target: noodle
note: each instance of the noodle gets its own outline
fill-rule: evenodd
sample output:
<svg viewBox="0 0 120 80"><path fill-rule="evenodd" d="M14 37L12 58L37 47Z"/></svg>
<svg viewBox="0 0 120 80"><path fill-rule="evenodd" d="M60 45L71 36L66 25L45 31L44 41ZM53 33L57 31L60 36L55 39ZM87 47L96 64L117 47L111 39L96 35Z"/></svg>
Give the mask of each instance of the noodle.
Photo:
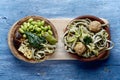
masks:
<svg viewBox="0 0 120 80"><path fill-rule="evenodd" d="M87 50L85 50L85 52L80 56L87 58L97 56L101 53L98 53L102 50L108 50L112 49L114 45L112 41L108 40L108 38L109 34L102 28L99 32L95 33L91 31L88 29L90 22L93 22L89 19L88 18L84 19L80 19L74 20L68 25L66 29L67 29L65 33L64 32L63 40L65 47L66 51L72 53L77 53L74 51L74 47L76 43L77 45L77 42L81 42L86 45ZM108 25L106 24L102 24L101 28L102 27ZM88 40L84 40L87 35L87 38L89 38L89 40L87 39ZM110 46L109 47L109 42L112 45ZM87 41L87 43L84 42Z"/></svg>

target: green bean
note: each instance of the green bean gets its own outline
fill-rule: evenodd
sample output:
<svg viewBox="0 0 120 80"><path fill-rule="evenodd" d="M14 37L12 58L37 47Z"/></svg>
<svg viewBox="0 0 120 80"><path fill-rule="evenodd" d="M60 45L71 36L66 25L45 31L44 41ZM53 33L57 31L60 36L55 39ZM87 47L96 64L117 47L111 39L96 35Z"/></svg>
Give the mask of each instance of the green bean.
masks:
<svg viewBox="0 0 120 80"><path fill-rule="evenodd" d="M33 27L30 31L31 32L35 31L34 30Z"/></svg>
<svg viewBox="0 0 120 80"><path fill-rule="evenodd" d="M28 25L24 25L23 30L25 30L26 31L28 27L26 26Z"/></svg>
<svg viewBox="0 0 120 80"><path fill-rule="evenodd" d="M31 24L34 25L36 24L36 21L32 21Z"/></svg>
<svg viewBox="0 0 120 80"><path fill-rule="evenodd" d="M28 23L25 25L29 27L30 25L30 23Z"/></svg>
<svg viewBox="0 0 120 80"><path fill-rule="evenodd" d="M37 24L40 28L41 26L41 22L37 22Z"/></svg>
<svg viewBox="0 0 120 80"><path fill-rule="evenodd" d="M23 29L24 29L24 26L22 24L20 28Z"/></svg>
<svg viewBox="0 0 120 80"><path fill-rule="evenodd" d="M41 29L44 30L44 28L45 27L41 26Z"/></svg>
<svg viewBox="0 0 120 80"><path fill-rule="evenodd" d="M34 21L33 20L33 18L31 18L27 21L30 22Z"/></svg>
<svg viewBox="0 0 120 80"><path fill-rule="evenodd" d="M51 35L54 33L50 30L48 30L48 33Z"/></svg>
<svg viewBox="0 0 120 80"><path fill-rule="evenodd" d="M33 30L36 30L37 26L38 25L34 25L33 28Z"/></svg>
<svg viewBox="0 0 120 80"><path fill-rule="evenodd" d="M27 33L29 30L29 28L26 28Z"/></svg>
<svg viewBox="0 0 120 80"><path fill-rule="evenodd" d="M41 28L36 28L39 33L41 30Z"/></svg>
<svg viewBox="0 0 120 80"><path fill-rule="evenodd" d="M42 36L39 32L38 36Z"/></svg>
<svg viewBox="0 0 120 80"><path fill-rule="evenodd" d="M23 25L24 26L28 23L24 22Z"/></svg>
<svg viewBox="0 0 120 80"><path fill-rule="evenodd" d="M48 29L47 25L46 27L45 25L44 30L47 31Z"/></svg>
<svg viewBox="0 0 120 80"><path fill-rule="evenodd" d="M23 34L23 37L26 38L26 36L27 35Z"/></svg>
<svg viewBox="0 0 120 80"><path fill-rule="evenodd" d="M24 30L21 28L19 28L19 32L22 33L24 33Z"/></svg>
<svg viewBox="0 0 120 80"><path fill-rule="evenodd" d="M48 26L47 26L50 31L51 29L50 25L49 24Z"/></svg>
<svg viewBox="0 0 120 80"><path fill-rule="evenodd" d="M43 36L44 35L44 31L41 31L41 35Z"/></svg>
<svg viewBox="0 0 120 80"><path fill-rule="evenodd" d="M44 25L45 22L43 21L41 21L41 25Z"/></svg>
<svg viewBox="0 0 120 80"><path fill-rule="evenodd" d="M37 22L40 22L40 20L37 20Z"/></svg>
<svg viewBox="0 0 120 80"><path fill-rule="evenodd" d="M35 24L34 27L37 28L39 26Z"/></svg>
<svg viewBox="0 0 120 80"><path fill-rule="evenodd" d="M30 25L29 28L29 30L33 29L33 25Z"/></svg>

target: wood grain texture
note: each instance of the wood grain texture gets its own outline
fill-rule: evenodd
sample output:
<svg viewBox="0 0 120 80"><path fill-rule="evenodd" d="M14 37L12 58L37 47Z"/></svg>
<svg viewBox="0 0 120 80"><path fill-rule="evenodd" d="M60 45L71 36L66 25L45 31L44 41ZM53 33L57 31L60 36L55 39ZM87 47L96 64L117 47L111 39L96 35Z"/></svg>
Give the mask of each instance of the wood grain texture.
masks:
<svg viewBox="0 0 120 80"><path fill-rule="evenodd" d="M54 0L26 0L1 0L0 3L0 80L120 80L120 52L120 15L120 1L118 0L60 0L62 1ZM108 60L103 61L88 63L84 63L77 61L46 61L42 63L33 65L34 64L31 64L20 61L13 56L10 51L8 47L7 40L7 35L9 30L13 23L14 23L19 19L29 15L39 15L48 18L74 18L78 16L85 15L87 14L94 15L98 17L101 17L106 19L110 22L110 26L111 38L112 40L115 44L114 48L110 51L110 56Z"/></svg>

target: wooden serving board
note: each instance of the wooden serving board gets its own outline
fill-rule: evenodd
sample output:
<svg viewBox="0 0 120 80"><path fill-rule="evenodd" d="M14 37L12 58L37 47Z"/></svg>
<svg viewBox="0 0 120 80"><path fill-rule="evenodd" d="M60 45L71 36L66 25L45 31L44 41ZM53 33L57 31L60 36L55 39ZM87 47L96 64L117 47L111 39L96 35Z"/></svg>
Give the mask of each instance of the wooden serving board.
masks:
<svg viewBox="0 0 120 80"><path fill-rule="evenodd" d="M57 30L58 34L58 40L57 47L55 53L51 56L50 56L48 60L75 60L77 59L73 58L65 51L64 46L62 39L63 38L64 30L67 25L72 19L68 18L69 19L64 18L66 19L62 18L64 19L49 19L53 24ZM101 18L107 25L109 23L106 19Z"/></svg>

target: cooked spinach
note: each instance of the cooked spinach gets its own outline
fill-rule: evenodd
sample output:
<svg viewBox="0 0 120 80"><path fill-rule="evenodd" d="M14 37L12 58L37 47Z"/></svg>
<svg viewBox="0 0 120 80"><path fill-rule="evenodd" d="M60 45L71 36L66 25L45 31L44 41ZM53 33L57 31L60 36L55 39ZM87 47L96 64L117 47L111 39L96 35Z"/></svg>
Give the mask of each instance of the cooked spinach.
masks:
<svg viewBox="0 0 120 80"><path fill-rule="evenodd" d="M44 37L40 37L30 32L25 32L26 35L28 39L28 41L30 45L31 46L35 48L41 49L42 47L43 49L43 45L40 44L45 43L46 43L46 39Z"/></svg>

